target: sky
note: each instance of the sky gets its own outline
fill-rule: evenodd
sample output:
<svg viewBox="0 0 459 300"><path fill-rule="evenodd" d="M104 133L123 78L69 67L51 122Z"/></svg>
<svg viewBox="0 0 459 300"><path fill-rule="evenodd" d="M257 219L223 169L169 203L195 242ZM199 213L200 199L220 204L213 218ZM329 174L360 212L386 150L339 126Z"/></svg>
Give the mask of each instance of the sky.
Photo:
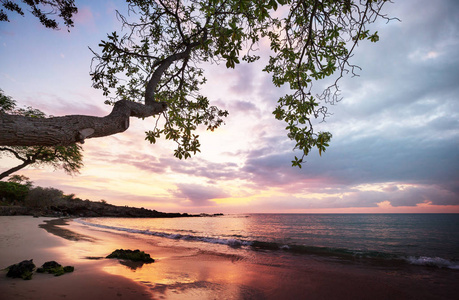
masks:
<svg viewBox="0 0 459 300"><path fill-rule="evenodd" d="M145 131L154 129L155 119L140 120L131 118L131 126L126 132L108 137L86 140L84 146L84 166L78 175L70 176L59 170L42 167L29 167L16 173L27 176L38 186L57 188L81 198L96 201L103 199L112 204L142 207L168 212L213 213L429 213L445 212L459 213L459 17L459 2L455 0L405 0L387 4L383 12L400 20L376 22L371 28L379 33L380 41L376 43L360 43L351 61L361 67L358 77L347 77L340 82L343 100L328 109L334 114L318 125L316 130L330 131L333 135L330 147L320 157L317 150L309 155L302 169L291 167L291 161L297 153L286 135L285 126L272 115L278 98L286 93L286 88L277 88L272 84L270 76L261 71L264 63L242 64L231 70L220 64L205 66L208 81L203 91L213 104L230 111L225 125L213 132L199 129L201 152L186 161L173 157L174 143L163 140L153 145L145 140ZM125 1L75 1L79 9L72 31L46 29L30 14L23 17L10 14L11 22L0 22L0 88L15 99L19 106L32 106L54 116L76 114L104 116L111 110L101 92L92 88L89 74L92 54L88 47L97 51L99 42L109 33L122 30L114 10L126 11ZM3 155L0 159L0 172L20 163Z"/></svg>

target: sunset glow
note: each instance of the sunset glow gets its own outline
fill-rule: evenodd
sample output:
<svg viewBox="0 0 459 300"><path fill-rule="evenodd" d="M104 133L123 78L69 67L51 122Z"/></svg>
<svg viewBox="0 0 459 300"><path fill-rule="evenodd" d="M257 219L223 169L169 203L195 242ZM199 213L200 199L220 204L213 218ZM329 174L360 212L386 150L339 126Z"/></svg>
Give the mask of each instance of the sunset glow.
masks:
<svg viewBox="0 0 459 300"><path fill-rule="evenodd" d="M301 169L291 167L291 161L297 153L292 150L294 144L288 139L284 124L276 120L272 114L277 100L288 88L275 88L268 73L262 72L263 60L250 65L242 64L231 70L222 65L206 65L207 84L203 90L212 103L230 112L225 125L214 132L198 130L201 140L201 152L187 161L173 157L174 143L163 140L152 146L145 139L145 132L154 128L155 119L140 120L132 119L130 128L124 133L104 138L88 139L84 145L84 165L79 175L72 177L51 168L30 167L17 173L27 176L38 186L57 188L81 198L96 201L103 199L112 204L142 207L168 212L220 213L459 213L459 50L457 3L412 0L393 3L385 7L386 13L403 21L377 22L372 29L379 31L380 41L376 43L361 43L352 61L361 67L360 77L346 78L341 82L343 101L328 108L333 114L324 122L316 121L317 131L330 131L333 135L330 148L320 156L315 150ZM82 114L102 116L110 113L111 107L104 104L103 93L92 88L89 73L92 54L88 46L98 52L98 43L109 33L122 30L114 11L126 12L126 1L84 1L78 1L79 9L74 29L54 31L45 28L32 16L11 15L11 22L0 22L0 88L21 106L33 106L50 115ZM1 156L0 172L19 164L11 157ZM270 54L262 48L262 55Z"/></svg>

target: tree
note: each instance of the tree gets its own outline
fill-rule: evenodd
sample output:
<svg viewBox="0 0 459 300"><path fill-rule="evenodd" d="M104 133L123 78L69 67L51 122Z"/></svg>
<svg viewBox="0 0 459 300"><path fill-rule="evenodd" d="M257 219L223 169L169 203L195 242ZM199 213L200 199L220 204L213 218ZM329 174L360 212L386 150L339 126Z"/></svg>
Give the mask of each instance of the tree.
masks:
<svg viewBox="0 0 459 300"><path fill-rule="evenodd" d="M211 105L209 99L199 93L201 85L206 82L202 67L205 62L225 63L226 67L233 68L242 60L249 63L258 60L256 49L261 39L267 39L270 44L271 56L264 70L272 75L273 84L278 87L286 85L291 91L278 100L278 105L273 113L277 119L285 122L289 138L295 142L295 148L302 154L291 163L300 167L304 157L315 147L322 153L326 148L331 138L330 132L314 132L313 120L328 116L326 103L334 103L339 100L338 80L348 73L354 74L357 67L349 61L356 46L363 40L375 42L379 39L377 32L371 33L366 27L379 18L389 19L380 12L387 0L200 0L160 0L156 1L136 0L127 0L131 19L117 14L127 32L123 36L113 31L100 45L100 52L94 50L91 75L94 88L101 89L107 98L106 103L114 105L112 112L106 117L79 116L75 115L42 119L36 119L2 113L0 117L0 145L36 146L67 145L90 138L101 137L124 131L129 128L129 117L146 118L157 117L157 126L146 133L146 139L153 143L160 137L173 140L177 143L176 158L186 158L199 151L200 144L195 131L199 125L204 125L211 131L221 125L228 112ZM332 75L336 76L334 84L323 90L315 91L313 83ZM166 122L158 122L162 116Z"/></svg>
<svg viewBox="0 0 459 300"><path fill-rule="evenodd" d="M72 18L78 11L74 3L74 0L22 0L22 4L17 4L18 0L14 2L10 0L0 0L0 4L8 11L15 12L23 16L25 8L30 9L31 13L40 20L40 21L46 28L58 29L58 22L54 19L50 18L50 15L58 14L59 17L63 19L67 27L73 27L74 24ZM0 21L9 21L7 13L2 9L0 9ZM44 10L50 10L50 12L44 12Z"/></svg>
<svg viewBox="0 0 459 300"><path fill-rule="evenodd" d="M26 176L22 175L12 175L8 178L8 182L20 184L27 186L29 188L31 188L33 185L32 181L30 181L30 178Z"/></svg>
<svg viewBox="0 0 459 300"><path fill-rule="evenodd" d="M5 155L12 156L23 162L15 167L0 173L0 180L23 168L30 165L47 165L52 166L57 169L61 168L70 175L77 173L83 165L82 160L82 147L76 144L65 146L0 146L0 156ZM23 109L17 109L15 102L12 98L5 95L1 89L0 92L0 112L7 112L13 115L18 115L31 118L44 118L47 116L38 109L34 109L30 107ZM14 176L10 177L9 181L21 179L18 174Z"/></svg>
<svg viewBox="0 0 459 300"><path fill-rule="evenodd" d="M30 181L28 177L21 175L13 175L6 181L0 181L0 201L1 205L7 204L8 205L12 204L23 203L29 191L33 185L32 181Z"/></svg>
<svg viewBox="0 0 459 300"><path fill-rule="evenodd" d="M63 191L50 187L46 188L40 187L36 187L30 190L24 200L26 206L34 208L42 208L46 209L50 206L63 198Z"/></svg>

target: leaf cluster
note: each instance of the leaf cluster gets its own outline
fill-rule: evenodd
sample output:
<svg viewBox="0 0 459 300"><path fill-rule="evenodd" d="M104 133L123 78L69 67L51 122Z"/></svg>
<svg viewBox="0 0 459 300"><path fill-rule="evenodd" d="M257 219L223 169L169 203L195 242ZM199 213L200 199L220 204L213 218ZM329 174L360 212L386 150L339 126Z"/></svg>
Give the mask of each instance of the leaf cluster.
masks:
<svg viewBox="0 0 459 300"><path fill-rule="evenodd" d="M209 99L200 93L200 88L206 81L202 67L204 63L224 63L227 68L233 68L243 60L250 63L261 58L255 54L261 39L269 40L272 55L264 70L272 75L273 84L278 87L287 86L290 92L280 99L273 113L277 119L285 122L288 135L295 143L295 149L301 150L301 156L293 161L293 165L300 166L304 158L313 148L317 148L320 155L329 145L331 134L327 132L314 132L312 120L323 119L329 115L325 104L332 104L339 100L338 80L348 72L356 76L355 70L360 68L351 64L349 60L356 45L363 40L375 42L379 39L377 32L372 33L365 27L380 17L387 18L379 12L386 0L198 0L127 0L129 7L129 19L117 13L123 27L123 33L112 32L100 45L100 53L94 51L91 74L94 87L102 90L104 95L109 96L108 104L122 99L148 104L154 101L165 101L168 105L168 111L163 113L164 125L147 132L146 139L154 144L160 136L177 142L176 157L187 158L199 151L198 135L194 134L199 125L205 125L208 130L214 130L221 125L228 112L211 105ZM337 77L333 85L320 91L313 90L313 83L333 75Z"/></svg>
<svg viewBox="0 0 459 300"><path fill-rule="evenodd" d="M24 11L29 10L45 27L53 29L59 29L59 24L55 19L50 17L57 14L64 22L67 28L74 27L73 16L79 11L75 5L74 0L23 0L18 3L20 1L0 0L0 3L3 8L0 11L0 21L5 21L9 22L7 11L14 12L24 16Z"/></svg>
<svg viewBox="0 0 459 300"><path fill-rule="evenodd" d="M23 203L32 185L26 184L22 184L18 182L14 182L10 181L6 182L4 181L0 181L0 195L1 205L7 205L17 203Z"/></svg>
<svg viewBox="0 0 459 300"><path fill-rule="evenodd" d="M356 75L355 70L360 68L351 64L349 60L355 47L359 41L367 39L375 43L378 39L377 32L372 33L365 27L380 17L385 17L379 12L386 1L341 1L293 0L289 1L290 11L282 18L276 21L271 31L264 32L270 43L272 52L274 52L264 70L272 75L273 84L279 87L287 85L291 92L280 98L278 104L273 113L276 118L285 122L288 135L295 143L295 149L301 150L301 158L295 157L291 164L299 167L312 148L317 148L320 154L325 151L328 146L332 136L329 132L314 132L313 120L320 119L324 120L329 114L325 103L332 104L340 100L339 96L340 92L338 82L345 74L350 73ZM324 90L314 91L313 83L331 76L336 76L335 82Z"/></svg>

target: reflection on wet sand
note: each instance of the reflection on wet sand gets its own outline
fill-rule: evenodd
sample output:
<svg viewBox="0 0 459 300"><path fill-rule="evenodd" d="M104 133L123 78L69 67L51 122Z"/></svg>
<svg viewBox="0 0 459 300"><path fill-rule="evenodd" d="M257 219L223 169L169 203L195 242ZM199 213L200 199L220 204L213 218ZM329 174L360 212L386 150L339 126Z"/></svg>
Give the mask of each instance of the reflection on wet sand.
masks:
<svg viewBox="0 0 459 300"><path fill-rule="evenodd" d="M240 265L227 259L227 257L219 257L219 255L203 254L198 251L192 255L185 255L165 257L161 259L156 259L155 263L143 266L135 269L125 266L124 263L105 266L103 270L111 274L120 275L142 283L148 286L154 295L161 294L169 299L179 298L184 299L202 299L213 298L217 296L222 299L261 299L263 294L262 292L253 287L246 286L245 284L251 281L252 274L246 270Z"/></svg>
<svg viewBox="0 0 459 300"><path fill-rule="evenodd" d="M76 232L62 227L60 226L68 226L68 219L62 219L43 220L44 224L39 224L38 226L46 230L47 232L72 241L89 241L91 242L96 241L92 237L82 234Z"/></svg>

